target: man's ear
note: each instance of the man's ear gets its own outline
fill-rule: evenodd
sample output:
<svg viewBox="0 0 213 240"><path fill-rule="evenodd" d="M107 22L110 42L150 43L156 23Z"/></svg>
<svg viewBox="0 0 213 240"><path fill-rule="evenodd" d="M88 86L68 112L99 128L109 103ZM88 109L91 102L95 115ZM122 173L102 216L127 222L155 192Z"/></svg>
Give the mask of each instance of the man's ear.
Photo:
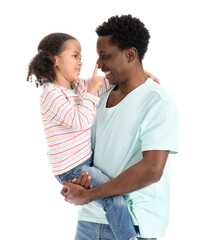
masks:
<svg viewBox="0 0 213 240"><path fill-rule="evenodd" d="M127 56L129 64L132 60L134 60L137 54L137 49L133 47L128 49L127 50L126 54Z"/></svg>

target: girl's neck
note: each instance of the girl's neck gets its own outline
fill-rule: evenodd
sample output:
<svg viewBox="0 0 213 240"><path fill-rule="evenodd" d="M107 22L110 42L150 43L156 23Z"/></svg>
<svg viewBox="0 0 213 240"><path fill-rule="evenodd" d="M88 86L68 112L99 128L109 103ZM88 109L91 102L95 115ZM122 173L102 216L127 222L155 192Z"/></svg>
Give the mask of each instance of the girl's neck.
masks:
<svg viewBox="0 0 213 240"><path fill-rule="evenodd" d="M57 78L53 80L52 83L58 86L68 89L72 89L71 84L70 82L65 79L59 78Z"/></svg>

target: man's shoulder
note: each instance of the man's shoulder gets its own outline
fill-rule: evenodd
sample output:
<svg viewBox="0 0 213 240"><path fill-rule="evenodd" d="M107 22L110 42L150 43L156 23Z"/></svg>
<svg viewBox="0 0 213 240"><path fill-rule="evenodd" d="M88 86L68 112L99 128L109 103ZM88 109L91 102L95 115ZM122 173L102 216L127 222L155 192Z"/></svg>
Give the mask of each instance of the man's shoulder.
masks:
<svg viewBox="0 0 213 240"><path fill-rule="evenodd" d="M147 85L146 85L150 95L154 96L152 97L156 97L160 100L158 101L164 100L174 102L174 100L172 96L166 89L167 88L163 88L165 87L157 83L150 79L149 79L147 83Z"/></svg>

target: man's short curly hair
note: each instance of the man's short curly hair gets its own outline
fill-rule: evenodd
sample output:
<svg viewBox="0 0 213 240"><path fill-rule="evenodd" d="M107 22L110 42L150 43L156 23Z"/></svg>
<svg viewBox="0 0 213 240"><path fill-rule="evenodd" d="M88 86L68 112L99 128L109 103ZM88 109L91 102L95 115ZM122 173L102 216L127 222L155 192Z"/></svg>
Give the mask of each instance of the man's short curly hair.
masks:
<svg viewBox="0 0 213 240"><path fill-rule="evenodd" d="M97 33L99 37L104 36L108 36L108 35L112 36L110 40L111 43L118 46L122 50L134 47L137 49L138 55L140 61L142 60L147 50L150 37L149 31L146 29L144 24L137 18L133 17L129 13L129 15L114 16L108 19L108 21L97 27L96 32Z"/></svg>

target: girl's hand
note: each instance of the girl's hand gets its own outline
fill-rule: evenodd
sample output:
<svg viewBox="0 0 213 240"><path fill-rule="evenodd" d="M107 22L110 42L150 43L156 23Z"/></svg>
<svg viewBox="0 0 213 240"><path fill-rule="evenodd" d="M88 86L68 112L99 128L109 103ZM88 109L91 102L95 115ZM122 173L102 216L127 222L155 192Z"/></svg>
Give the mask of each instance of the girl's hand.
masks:
<svg viewBox="0 0 213 240"><path fill-rule="evenodd" d="M93 188L93 185L91 185L91 177L88 171L86 172L85 172L79 175L78 178L68 180L67 182L77 184L82 186L83 187L87 189L89 189Z"/></svg>
<svg viewBox="0 0 213 240"><path fill-rule="evenodd" d="M103 84L103 77L99 76L97 76L98 68L98 64L96 64L93 75L88 87L87 92L92 93L92 94L96 93Z"/></svg>
<svg viewBox="0 0 213 240"><path fill-rule="evenodd" d="M158 78L157 77L146 70L144 70L147 76L157 83L160 84L160 82Z"/></svg>

